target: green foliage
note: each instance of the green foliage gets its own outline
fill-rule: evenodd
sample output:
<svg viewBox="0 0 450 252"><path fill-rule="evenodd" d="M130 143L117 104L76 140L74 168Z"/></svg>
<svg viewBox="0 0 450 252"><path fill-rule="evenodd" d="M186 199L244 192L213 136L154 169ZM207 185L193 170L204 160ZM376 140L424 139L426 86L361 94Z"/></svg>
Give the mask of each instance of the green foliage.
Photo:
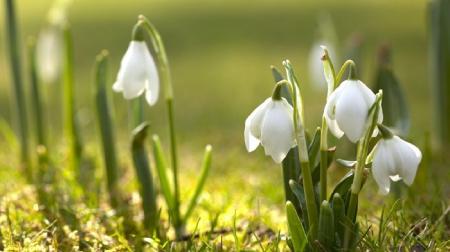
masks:
<svg viewBox="0 0 450 252"><path fill-rule="evenodd" d="M320 208L319 222L318 237L318 247L326 251L333 251L335 244L335 223L333 211L330 205L327 201L323 201Z"/></svg>
<svg viewBox="0 0 450 252"><path fill-rule="evenodd" d="M116 150L116 141L112 116L112 113L106 85L107 81L106 75L108 71L107 70L108 54L104 51L97 56L96 69L96 92L95 96L97 108L97 115L101 136L104 164L106 172L106 176L110 202L113 207L117 207L120 200L120 192L117 184L119 171L118 168Z"/></svg>
<svg viewBox="0 0 450 252"><path fill-rule="evenodd" d="M303 252L308 242L308 239L302 224L298 216L294 206L290 201L287 201L286 205L286 209L287 221L290 235L294 249L295 252Z"/></svg>
<svg viewBox="0 0 450 252"><path fill-rule="evenodd" d="M137 177L139 184L140 192L142 200L142 204L144 215L144 220L143 224L146 229L152 234L157 228L158 224L158 213L156 201L156 196L154 186L153 179L150 168L150 164L148 160L145 146L144 146L147 134L147 128L150 126L146 123L143 123L136 128L133 132L132 147L131 149L133 161Z"/></svg>

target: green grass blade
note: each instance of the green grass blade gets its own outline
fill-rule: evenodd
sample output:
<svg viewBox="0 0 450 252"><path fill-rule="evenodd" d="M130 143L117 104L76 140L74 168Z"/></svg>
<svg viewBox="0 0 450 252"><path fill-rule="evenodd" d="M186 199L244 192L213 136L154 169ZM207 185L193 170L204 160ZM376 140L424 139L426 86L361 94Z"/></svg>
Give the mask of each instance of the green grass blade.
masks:
<svg viewBox="0 0 450 252"><path fill-rule="evenodd" d="M430 32L430 52L431 66L430 71L434 88L435 114L435 124L437 132L437 139L443 146L450 146L450 70L449 72L450 64L450 1L446 0L433 0L430 4L429 26Z"/></svg>
<svg viewBox="0 0 450 252"><path fill-rule="evenodd" d="M156 169L158 173L158 176L162 193L165 199L169 209L172 216L174 209L174 199L172 190L169 181L167 171L168 167L165 158L163 150L158 136L154 134L152 138L153 152L155 160Z"/></svg>
<svg viewBox="0 0 450 252"><path fill-rule="evenodd" d="M306 233L300 220L295 209L294 205L290 202L288 201L286 204L286 210L288 226L289 232L291 236L292 241L294 248L294 252L303 252L308 242Z"/></svg>
<svg viewBox="0 0 450 252"><path fill-rule="evenodd" d="M70 165L73 171L80 177L79 170L80 170L82 151L82 145L77 123L76 116L74 84L74 67L73 65L74 61L73 46L72 41L73 43L72 35L70 27L66 25L63 30L64 38L64 61L63 65L64 93L64 105L65 127L66 132L70 145Z"/></svg>
<svg viewBox="0 0 450 252"><path fill-rule="evenodd" d="M40 84L38 80L37 74L36 55L36 44L34 39L30 39L28 46L28 57L29 69L31 88L31 95L32 107L34 116L35 124L36 137L37 145L43 146L47 147L47 144L45 131L46 127L43 113L42 108L42 101L40 89Z"/></svg>
<svg viewBox="0 0 450 252"><path fill-rule="evenodd" d="M185 214L183 220L186 221L190 216L195 208L197 204L198 198L200 195L201 191L202 191L211 167L211 159L212 149L211 145L207 145L205 149L204 156L202 164L201 173L195 189L194 193L191 198L190 202L188 206L188 209Z"/></svg>
<svg viewBox="0 0 450 252"><path fill-rule="evenodd" d="M20 45L18 37L15 8L14 5L15 0L5 0L6 8L6 16L7 36L9 47L10 64L11 68L14 92L15 96L18 119L20 146L20 161L29 182L32 182L33 178L29 155L28 128L27 110L25 101L26 101L22 76L22 68L20 52Z"/></svg>
<svg viewBox="0 0 450 252"><path fill-rule="evenodd" d="M96 93L95 95L97 111L97 117L101 136L103 155L104 163L106 171L107 184L111 206L118 207L120 196L117 183L118 177L118 169L116 151L114 126L112 117L112 113L109 99L106 85L107 85L106 75L107 77L108 52L104 51L98 55L96 61Z"/></svg>
<svg viewBox="0 0 450 252"><path fill-rule="evenodd" d="M158 213L157 209L156 198L152 176L149 162L147 156L146 149L144 145L146 139L147 133L148 124L144 122L144 123L138 126L133 132L132 147L131 151L134 165L137 177L139 184L139 188L142 199L142 205L144 213L144 228L152 234L156 229L158 221Z"/></svg>

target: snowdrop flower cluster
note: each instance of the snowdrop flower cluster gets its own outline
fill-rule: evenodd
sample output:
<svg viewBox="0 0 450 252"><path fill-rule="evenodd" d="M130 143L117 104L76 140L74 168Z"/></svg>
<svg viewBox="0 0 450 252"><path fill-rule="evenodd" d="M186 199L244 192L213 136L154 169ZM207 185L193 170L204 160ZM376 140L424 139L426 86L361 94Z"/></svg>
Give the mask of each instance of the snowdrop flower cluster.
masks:
<svg viewBox="0 0 450 252"><path fill-rule="evenodd" d="M297 146L293 120L293 108L284 98L278 97L274 93L272 97L268 98L251 113L246 119L244 132L245 144L248 152L253 152L261 143L266 155L270 155L276 163L281 163L291 148ZM331 133L339 139L345 134L351 142L356 143L362 141L370 125L369 118L369 112L376 101L376 95L361 81L350 74L350 78L344 81L328 96L324 111L324 117ZM417 147L388 132L388 129L381 125L383 118L383 113L380 105L376 118L376 122L384 131L383 137L374 148L374 154L372 172L382 194L388 194L390 186L390 180L396 181L402 179L408 185L412 184L419 164L421 160L421 152ZM374 137L378 135L379 130L375 127L371 136Z"/></svg>

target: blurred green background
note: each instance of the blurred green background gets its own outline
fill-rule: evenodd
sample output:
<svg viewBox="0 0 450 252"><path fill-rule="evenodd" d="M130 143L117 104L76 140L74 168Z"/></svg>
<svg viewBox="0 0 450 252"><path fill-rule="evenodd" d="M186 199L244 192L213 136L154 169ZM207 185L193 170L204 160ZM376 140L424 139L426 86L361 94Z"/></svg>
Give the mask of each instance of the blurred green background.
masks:
<svg viewBox="0 0 450 252"><path fill-rule="evenodd" d="M363 39L362 56L362 80L370 86L374 79L377 49L380 44L387 43L392 46L394 70L405 90L412 113L412 135L420 136L430 128L430 114L429 79L427 75L426 1L382 1L378 0L368 1L192 1L137 1L75 0L70 8L69 17L73 29L75 53L77 103L85 134L91 134L95 117L93 106L93 65L96 54L103 49L108 49L111 55L110 80L112 86L122 56L126 49L138 14L144 14L157 26L165 42L172 70L175 93L177 127L181 132L181 141L186 143L198 140L215 144L230 143L243 148L242 130L245 118L257 105L270 95L273 83L269 65L281 66L281 61L287 58L292 61L302 82L308 123L311 129L318 125L326 92L311 88L308 75L308 54L318 34L318 18L324 13L329 14L334 24L339 40L338 51L343 57L350 37L356 33ZM46 14L53 1L19 0L17 6L23 47L28 36L36 35L46 20ZM5 40L4 10L2 8L0 54L0 115L9 120L13 112ZM47 97L50 120L54 126L53 132L58 132L60 106L55 103L58 86L47 86ZM155 131L165 131L165 109L160 102L156 107L146 110ZM114 94L118 120L122 128L126 128L126 104L119 94Z"/></svg>
<svg viewBox="0 0 450 252"><path fill-rule="evenodd" d="M271 94L274 84L269 65L281 66L282 59L290 59L301 81L308 129L312 130L319 124L325 102L326 91L314 88L310 80L308 64L310 50L318 36L318 21L321 16L329 15L335 27L339 42L336 46L341 57L335 66L343 63L349 40L357 34L363 41L360 65L363 80L369 87L373 85L377 63L377 52L380 45L388 43L392 47L394 71L404 89L410 107L412 123L410 136L417 145L422 146L424 134L431 130L431 86L428 74L428 64L426 0L354 0L350 1L278 0L227 0L193 0L189 1L139 0L120 1L100 0L74 0L69 12L69 18L73 31L75 51L76 102L85 142L94 143L98 138L94 100L94 82L93 69L95 57L103 48L110 52L109 79L112 86L118 70L120 61L130 41L131 30L139 14L145 14L159 30L164 40L171 65L175 96L175 114L181 147L183 180L198 177L198 167L203 146L208 143L214 146L212 175L206 186L206 194L215 189L223 194L225 201L240 202L242 196L259 198L280 203L283 198L281 172L269 158L265 158L261 148L255 153L247 154L244 146L243 133L245 120L252 110ZM29 35L36 36L46 22L46 15L53 1L47 0L16 0L22 43L23 48ZM12 123L14 116L14 103L12 94L5 33L4 7L2 3L0 7L0 117ZM60 84L43 86L47 119L51 128L50 136L54 142L59 141L62 133L61 106L62 88ZM120 156L129 158L128 146L129 132L127 117L128 104L120 94L112 94L115 106L117 127L120 131ZM160 101L155 107L146 108L146 116L151 122L153 132L159 133L166 144L168 132L164 102ZM220 208L220 200L216 194L210 205ZM364 193L375 194L377 186L373 184ZM253 189L253 194L241 194ZM232 193L240 196L233 198ZM188 189L181 194L188 194Z"/></svg>

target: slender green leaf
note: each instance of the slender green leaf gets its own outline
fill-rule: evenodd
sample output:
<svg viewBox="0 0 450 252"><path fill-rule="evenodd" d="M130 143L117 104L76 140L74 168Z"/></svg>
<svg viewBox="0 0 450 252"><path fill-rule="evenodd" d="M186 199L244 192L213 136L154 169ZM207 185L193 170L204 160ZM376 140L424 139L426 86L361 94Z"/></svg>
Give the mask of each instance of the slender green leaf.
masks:
<svg viewBox="0 0 450 252"><path fill-rule="evenodd" d="M132 148L131 148L134 166L139 184L139 189L142 199L142 205L144 213L144 227L151 233L156 230L158 222L158 213L157 209L156 198L152 176L149 162L147 156L146 149L144 145L147 134L148 123L144 122L144 123L140 125L133 131Z"/></svg>
<svg viewBox="0 0 450 252"><path fill-rule="evenodd" d="M40 88L40 84L37 76L36 55L36 44L34 39L30 39L28 46L28 54L30 81L31 87L32 107L34 116L35 124L36 137L37 145L45 146L47 147L46 143L46 139L45 130L46 129L44 117L42 109L41 95Z"/></svg>
<svg viewBox="0 0 450 252"><path fill-rule="evenodd" d="M305 231L293 204L289 201L286 204L286 210L288 226L289 232L291 236L292 242L294 249L295 252L303 252L308 242L307 236Z"/></svg>
<svg viewBox="0 0 450 252"><path fill-rule="evenodd" d="M286 201L291 201L299 212L301 209L299 203L296 197L289 184L290 180L298 181L300 174L301 167L300 169L300 164L298 152L298 147L293 147L288 153L286 157L282 162L283 177L285 196Z"/></svg>
<svg viewBox="0 0 450 252"><path fill-rule="evenodd" d="M429 28L430 34L430 48L431 62L430 66L431 78L434 88L434 96L435 114L434 118L435 122L437 137L436 138L443 147L450 146L450 61L450 1L446 0L434 0L430 2Z"/></svg>
<svg viewBox="0 0 450 252"><path fill-rule="evenodd" d="M108 53L104 51L97 56L96 63L96 95L95 93L97 112L97 116L101 137L102 146L104 163L106 172L107 184L109 194L110 202L113 207L118 207L120 199L117 182L118 180L118 167L117 162L115 133L114 128L113 117L107 90L106 91L107 83L107 75Z"/></svg>
<svg viewBox="0 0 450 252"><path fill-rule="evenodd" d="M64 49L65 51L63 67L64 71L63 75L64 83L64 104L65 126L66 133L69 140L70 146L70 163L71 169L77 173L80 178L80 170L82 154L82 144L77 122L76 113L75 101L74 78L74 69L73 65L74 61L73 45L72 34L69 25L66 25L63 30L64 32Z"/></svg>
<svg viewBox="0 0 450 252"><path fill-rule="evenodd" d="M194 191L194 193L191 198L190 202L188 206L188 209L184 217L184 221L187 221L197 204L198 198L201 192L202 191L211 166L211 159L212 147L208 144L205 149L200 176Z"/></svg>
<svg viewBox="0 0 450 252"><path fill-rule="evenodd" d="M354 175L353 170L351 170L341 179L335 187L333 191L330 196L330 202L333 198L333 195L336 194L342 195L345 198L351 187L353 180Z"/></svg>
<svg viewBox="0 0 450 252"><path fill-rule="evenodd" d="M25 172L25 175L29 182L33 182L33 173L31 167L29 155L28 128L27 112L26 101L22 76L23 73L21 61L19 37L17 29L15 6L14 7L15 0L5 0L6 8L6 19L8 46L9 44L9 55L15 98L16 103L14 107L17 108L20 145L20 157L21 165Z"/></svg>
<svg viewBox="0 0 450 252"><path fill-rule="evenodd" d="M289 180L289 185L292 191L296 197L297 204L299 207L300 211L297 211L303 222L305 229L308 230L309 228L309 224L307 218L306 219L307 214L307 210L306 199L304 193L303 187L297 182L294 180Z"/></svg>
<svg viewBox="0 0 450 252"><path fill-rule="evenodd" d="M162 193L165 199L169 209L170 214L174 209L174 201L173 192L170 185L167 172L168 168L163 150L158 136L153 134L152 140L154 159L155 157L155 164L158 175L159 180Z"/></svg>

